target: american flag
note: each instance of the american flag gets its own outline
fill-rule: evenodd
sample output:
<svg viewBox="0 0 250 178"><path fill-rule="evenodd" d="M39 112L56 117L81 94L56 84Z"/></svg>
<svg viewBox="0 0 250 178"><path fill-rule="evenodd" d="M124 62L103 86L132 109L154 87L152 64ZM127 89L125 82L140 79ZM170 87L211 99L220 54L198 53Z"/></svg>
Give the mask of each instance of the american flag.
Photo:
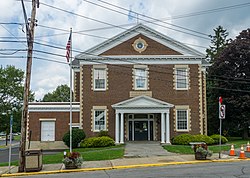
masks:
<svg viewBox="0 0 250 178"><path fill-rule="evenodd" d="M72 35L71 31L70 34L66 47L66 58L68 63L70 58L70 54L71 50L70 52L71 48L71 33Z"/></svg>

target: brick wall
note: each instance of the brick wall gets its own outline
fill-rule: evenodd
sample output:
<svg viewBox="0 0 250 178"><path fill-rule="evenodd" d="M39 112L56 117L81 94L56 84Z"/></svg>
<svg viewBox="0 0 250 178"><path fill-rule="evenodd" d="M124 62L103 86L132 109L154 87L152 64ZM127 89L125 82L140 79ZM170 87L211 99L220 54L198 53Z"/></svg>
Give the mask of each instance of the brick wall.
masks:
<svg viewBox="0 0 250 178"><path fill-rule="evenodd" d="M129 99L129 92L132 91L132 73L133 65L107 65L108 69L108 91L92 91L91 88L91 64L83 66L83 81L82 85L83 88L81 108L82 110L83 128L87 135L88 136L93 136L96 134L91 131L91 112L92 106L108 106L108 126L109 134L114 138L115 132L115 110L110 106L116 103ZM196 134L200 133L199 119L199 94L198 71L199 65L189 65L190 71L190 89L186 91L178 91L173 89L173 79L174 65L148 65L149 69L149 91L152 91L152 97L175 105L188 105L191 110L191 134ZM171 109L170 116L171 132L170 130L171 137L178 134L180 134L176 132L174 132L173 127L174 122L173 119L173 109Z"/></svg>
<svg viewBox="0 0 250 178"><path fill-rule="evenodd" d="M41 139L41 122L38 120L40 119L56 118L55 127L55 141L59 141L62 140L63 135L68 131L69 131L69 120L70 116L69 112L30 112L29 115L29 126L28 124L29 130L32 130L31 140L34 141L40 141ZM79 123L79 112L73 112L72 115L72 123Z"/></svg>

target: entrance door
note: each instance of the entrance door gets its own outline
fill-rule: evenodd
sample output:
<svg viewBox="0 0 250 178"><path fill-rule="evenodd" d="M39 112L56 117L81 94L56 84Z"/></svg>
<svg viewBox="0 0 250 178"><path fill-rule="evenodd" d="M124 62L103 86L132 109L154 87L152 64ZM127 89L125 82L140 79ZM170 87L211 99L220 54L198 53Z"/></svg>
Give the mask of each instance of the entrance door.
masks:
<svg viewBox="0 0 250 178"><path fill-rule="evenodd" d="M148 121L134 121L134 140L138 141L141 140L148 140Z"/></svg>

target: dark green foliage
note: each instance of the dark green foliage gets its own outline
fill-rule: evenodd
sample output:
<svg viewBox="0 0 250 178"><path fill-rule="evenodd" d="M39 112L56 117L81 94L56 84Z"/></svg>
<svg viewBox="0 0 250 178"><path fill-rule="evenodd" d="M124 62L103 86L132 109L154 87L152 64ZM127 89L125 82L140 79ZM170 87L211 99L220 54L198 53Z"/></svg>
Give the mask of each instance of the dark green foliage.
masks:
<svg viewBox="0 0 250 178"><path fill-rule="evenodd" d="M80 146L85 148L89 148L104 147L113 146L115 145L115 141L111 138L107 136L103 136L101 137L91 137L86 139L81 142Z"/></svg>
<svg viewBox="0 0 250 178"><path fill-rule="evenodd" d="M41 100L44 102L69 102L70 100L70 88L65 84L66 85L61 85L56 88L56 90L51 93L49 93L45 94L43 99Z"/></svg>
<svg viewBox="0 0 250 178"><path fill-rule="evenodd" d="M108 131L104 131L102 130L98 133L98 137L106 136L110 137L108 133Z"/></svg>
<svg viewBox="0 0 250 178"><path fill-rule="evenodd" d="M214 36L210 35L209 36L211 39L211 46L209 46L209 49L206 49L207 54L208 55L206 56L210 58L210 62L212 63L214 62L214 58L219 55L222 50L228 45L231 40L232 39L227 39L227 37L229 34L222 26L218 26L215 30L214 28Z"/></svg>
<svg viewBox="0 0 250 178"><path fill-rule="evenodd" d="M212 78L208 72L207 79L207 95L208 123L208 134L218 133L219 129L218 109L218 94L212 89L217 86L213 79ZM210 63L215 63L218 59L216 58L220 55L224 48L226 48L229 44L231 40L232 39L227 39L227 38L229 34L222 26L218 26L214 31L214 35L208 35L211 39L211 44L207 50L206 48L207 57L210 58Z"/></svg>
<svg viewBox="0 0 250 178"><path fill-rule="evenodd" d="M13 114L13 132L20 132L21 130L21 122L23 98L24 88L24 73L25 72L20 69L14 67L16 66L8 66L4 67L0 66L0 113L6 113L6 115L4 115L0 114L0 132L5 131L3 132L9 133L9 124L10 114ZM34 100L34 93L30 92L29 98L29 102ZM12 113L10 112L8 111L12 111Z"/></svg>
<svg viewBox="0 0 250 178"><path fill-rule="evenodd" d="M191 141L192 143L193 137L191 134L182 134L180 135L179 135L173 138L172 140L172 144L181 145L188 145Z"/></svg>
<svg viewBox="0 0 250 178"><path fill-rule="evenodd" d="M219 144L220 140L220 135L219 134L216 134L209 136L214 140L214 144ZM223 136L221 136L221 143L224 144L228 142L227 138Z"/></svg>
<svg viewBox="0 0 250 178"><path fill-rule="evenodd" d="M86 136L83 130L81 129L72 129L72 148L77 148L79 143L83 140L84 140ZM63 142L69 147L70 147L70 131L69 131L65 134L64 134L63 138Z"/></svg>
<svg viewBox="0 0 250 178"><path fill-rule="evenodd" d="M206 135L193 135L193 142L204 142L209 145L214 144L214 140L208 136Z"/></svg>
<svg viewBox="0 0 250 178"><path fill-rule="evenodd" d="M210 131L209 134L214 133L218 133L219 124L218 113L218 97L222 95L223 102L226 106L226 118L223 122L222 128L227 128L227 136L235 136L234 133L242 133L243 138L249 137L250 115L250 95L249 97L250 86L247 81L250 77L250 29L242 31L233 41L224 48L216 58L213 64L208 71L208 77L212 83L212 87L208 88L208 106L208 120L213 119L216 124L212 124L207 125L214 128L214 131Z"/></svg>
<svg viewBox="0 0 250 178"><path fill-rule="evenodd" d="M214 140L208 136L204 135L196 135L186 134L182 134L177 136L172 139L172 144L181 145L189 145L190 142L204 142L209 145L213 144L214 142Z"/></svg>

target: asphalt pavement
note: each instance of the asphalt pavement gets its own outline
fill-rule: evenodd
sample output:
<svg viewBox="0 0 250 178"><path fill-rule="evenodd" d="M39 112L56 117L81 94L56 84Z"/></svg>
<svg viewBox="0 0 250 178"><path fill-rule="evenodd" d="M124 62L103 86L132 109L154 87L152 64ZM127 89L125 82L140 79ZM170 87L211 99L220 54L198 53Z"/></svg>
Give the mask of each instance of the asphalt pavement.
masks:
<svg viewBox="0 0 250 178"><path fill-rule="evenodd" d="M219 154L214 154L206 160L195 160L194 154L185 155L181 154L170 153L163 149L159 143L155 142L150 144L144 143L140 144L132 143L126 143L125 148L125 154L130 156L119 159L98 161L86 161L83 163L81 168L77 169L66 169L62 163L56 164L44 164L42 169L40 172L36 172L18 173L18 166L12 166L11 168L10 175L8 172L8 167L0 167L0 177L21 176L25 176L43 174L55 174L59 173L82 172L102 170L112 170L119 169L138 168L148 167L165 166L181 164L193 164L202 163L225 162L232 162L245 161L250 161L250 153L245 153L248 158L240 160L238 156L228 156L229 152L224 152L219 160ZM153 150L156 149L161 153L157 155ZM240 150L235 150L238 155Z"/></svg>

